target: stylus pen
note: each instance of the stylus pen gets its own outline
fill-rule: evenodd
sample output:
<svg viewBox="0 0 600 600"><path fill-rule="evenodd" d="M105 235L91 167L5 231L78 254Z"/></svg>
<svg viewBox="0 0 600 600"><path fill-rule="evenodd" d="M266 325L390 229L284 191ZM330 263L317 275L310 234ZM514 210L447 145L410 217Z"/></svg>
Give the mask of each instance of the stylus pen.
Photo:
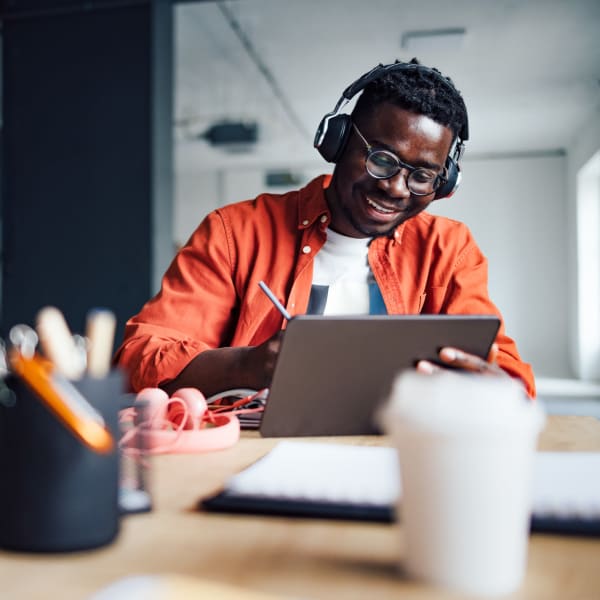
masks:
<svg viewBox="0 0 600 600"><path fill-rule="evenodd" d="M265 293L285 319L289 321L292 317L281 303L275 296L268 286L261 280L258 284L263 291Z"/></svg>

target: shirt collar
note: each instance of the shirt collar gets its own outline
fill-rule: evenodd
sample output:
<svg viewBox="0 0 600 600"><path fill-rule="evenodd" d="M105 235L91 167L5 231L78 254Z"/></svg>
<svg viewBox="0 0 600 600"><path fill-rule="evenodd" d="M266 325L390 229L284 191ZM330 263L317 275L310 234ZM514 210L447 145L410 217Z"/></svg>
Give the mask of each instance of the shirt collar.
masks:
<svg viewBox="0 0 600 600"><path fill-rule="evenodd" d="M328 187L331 180L331 175L322 175L315 178L299 191L300 195L300 200L298 203L298 228L302 230L312 226L318 221L324 225L324 228L328 226L331 219L330 211L325 196L325 189Z"/></svg>

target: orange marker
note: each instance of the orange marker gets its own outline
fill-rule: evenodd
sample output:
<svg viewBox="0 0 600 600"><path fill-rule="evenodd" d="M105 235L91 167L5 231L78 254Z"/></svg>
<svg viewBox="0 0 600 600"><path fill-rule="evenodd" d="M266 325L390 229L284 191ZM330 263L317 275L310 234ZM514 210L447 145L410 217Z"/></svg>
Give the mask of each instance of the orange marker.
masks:
<svg viewBox="0 0 600 600"><path fill-rule="evenodd" d="M31 357L23 356L16 348L12 348L8 354L9 361L12 371L22 379L63 423L68 429L90 448L101 453L108 453L113 449L114 443L112 435L107 429L103 417L80 393L67 379L55 370L53 364L36 354Z"/></svg>

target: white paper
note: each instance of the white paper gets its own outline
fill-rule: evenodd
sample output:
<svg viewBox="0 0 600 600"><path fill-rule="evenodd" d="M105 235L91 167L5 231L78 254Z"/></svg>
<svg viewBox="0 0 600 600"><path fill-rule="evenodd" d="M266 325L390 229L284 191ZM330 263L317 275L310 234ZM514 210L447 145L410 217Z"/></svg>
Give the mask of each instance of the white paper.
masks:
<svg viewBox="0 0 600 600"><path fill-rule="evenodd" d="M600 518L600 453L584 452L539 452L536 457L533 488L533 512L537 517L550 516L560 518Z"/></svg>
<svg viewBox="0 0 600 600"><path fill-rule="evenodd" d="M397 454L394 448L296 441L278 442L276 447L261 459L229 480L226 486L227 491L239 494L284 499L341 502L379 506L389 506L395 503L400 492L400 480ZM535 459L533 490L533 513L539 516L600 518L600 453L574 452L537 452Z"/></svg>
<svg viewBox="0 0 600 600"><path fill-rule="evenodd" d="M400 486L396 449L381 447L290 441L282 441L264 457L231 479L226 486L227 491L247 495L307 500L315 500L389 506L395 502Z"/></svg>

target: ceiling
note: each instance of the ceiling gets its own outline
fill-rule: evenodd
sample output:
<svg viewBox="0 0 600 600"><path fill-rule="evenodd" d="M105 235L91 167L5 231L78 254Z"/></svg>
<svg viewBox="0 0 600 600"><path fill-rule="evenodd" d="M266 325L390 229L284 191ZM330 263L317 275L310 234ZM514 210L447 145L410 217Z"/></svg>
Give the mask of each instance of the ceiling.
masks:
<svg viewBox="0 0 600 600"><path fill-rule="evenodd" d="M565 148L590 115L600 106L600 0L323 0L230 0L223 2L192 2L175 5L175 109L176 169L181 172L244 166L280 167L309 165L322 160L311 145L314 132L323 114L332 110L345 87L376 64L417 58L449 75L463 94L469 110L470 137L466 156L550 152ZM258 141L246 152L225 150L200 137L215 121L255 122L258 126ZM402 48L402 38L407 32L465 28L461 43L444 46L444 38L436 38L415 49Z"/></svg>

